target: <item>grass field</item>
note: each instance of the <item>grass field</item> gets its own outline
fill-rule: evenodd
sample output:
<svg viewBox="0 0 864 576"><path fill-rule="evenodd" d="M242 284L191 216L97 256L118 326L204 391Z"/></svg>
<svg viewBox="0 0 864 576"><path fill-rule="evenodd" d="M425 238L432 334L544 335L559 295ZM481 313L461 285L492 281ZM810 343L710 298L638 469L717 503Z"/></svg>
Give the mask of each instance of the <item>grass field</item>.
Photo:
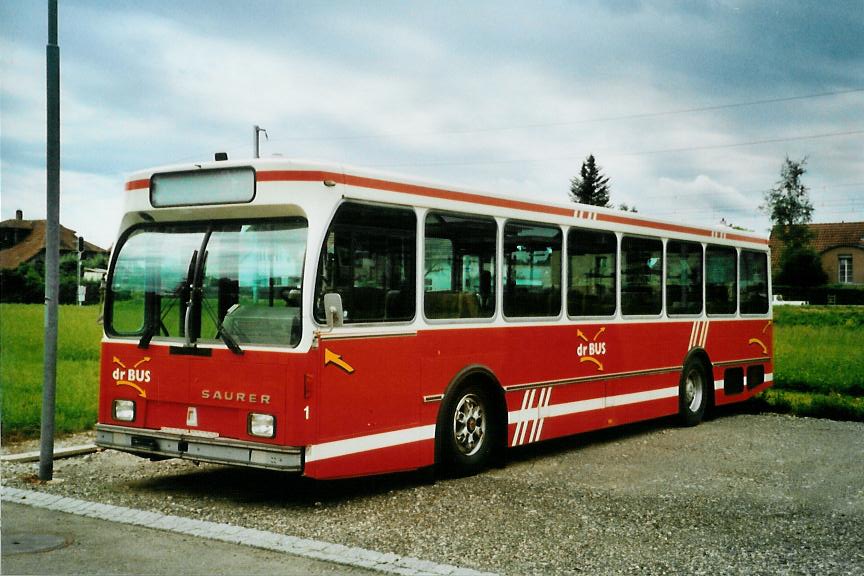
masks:
<svg viewBox="0 0 864 576"><path fill-rule="evenodd" d="M849 306L809 306L803 307L781 306L774 309L774 329L775 352L774 388L762 395L759 401L768 409L797 414L864 421L864 308Z"/></svg>
<svg viewBox="0 0 864 576"><path fill-rule="evenodd" d="M39 436L41 415L43 371L44 305L2 304L0 308L0 405L2 409L2 435L4 440L18 437ZM103 327L97 322L100 312L99 306L59 306L59 323L55 427L58 434L75 432L92 428L96 420L98 389L99 344Z"/></svg>
<svg viewBox="0 0 864 576"><path fill-rule="evenodd" d="M806 415L864 421L864 307L776 307L775 312L775 386L757 400L764 409ZM0 399L3 439L38 435L40 426L43 368L44 309L42 305L1 304L0 309ZM98 387L98 367L101 326L97 322L99 307L61 306L57 378L57 406L56 427L58 434L91 429L96 421Z"/></svg>

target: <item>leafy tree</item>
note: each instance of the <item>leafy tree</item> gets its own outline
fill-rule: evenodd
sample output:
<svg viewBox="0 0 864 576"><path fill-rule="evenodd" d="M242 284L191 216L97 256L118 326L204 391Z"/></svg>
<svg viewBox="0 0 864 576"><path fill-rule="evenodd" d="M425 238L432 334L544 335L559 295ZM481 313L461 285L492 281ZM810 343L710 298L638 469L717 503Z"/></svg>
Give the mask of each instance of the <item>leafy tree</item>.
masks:
<svg viewBox="0 0 864 576"><path fill-rule="evenodd" d="M807 225L811 221L814 208L809 198L809 189L801 182L805 172L806 157L794 162L786 157L781 168L781 177L772 189L765 192L764 198L765 202L760 208L768 214L773 224L772 232L783 244L779 262L779 270L774 281L779 285L810 287L826 284L828 279L821 265L821 259L811 245L813 235Z"/></svg>
<svg viewBox="0 0 864 576"><path fill-rule="evenodd" d="M620 203L618 207L619 210L626 211L624 212L629 211L634 213L638 212L638 211L634 204L634 206L629 206L628 204L624 203Z"/></svg>
<svg viewBox="0 0 864 576"><path fill-rule="evenodd" d="M4 302L25 303L44 303L44 254L13 269L0 271L0 301ZM77 302L77 287L78 283L77 270L77 254L73 252L61 255L59 266L59 300L61 304L73 304ZM83 282L87 287L87 296L86 303L98 303L100 299L100 287L99 282ZM82 270L87 267L103 268L107 267L107 255L98 254L82 262Z"/></svg>
<svg viewBox="0 0 864 576"><path fill-rule="evenodd" d="M605 207L611 207L609 200L609 178L601 173L593 155L588 156L582 165L579 177L575 177L571 180L570 195L572 201L579 203Z"/></svg>
<svg viewBox="0 0 864 576"><path fill-rule="evenodd" d="M821 258L811 246L797 246L785 247L780 257L779 270L774 281L779 286L785 286L806 287L810 288L825 285L829 278L822 267Z"/></svg>
<svg viewBox="0 0 864 576"><path fill-rule="evenodd" d="M809 190L801 180L806 171L804 167L806 163L806 157L796 162L786 157L781 169L781 178L776 182L775 186L764 194L765 203L759 207L770 216L774 232L779 240L783 242L786 248L798 248L808 245L812 239L812 234L806 225L811 222L814 208L809 198Z"/></svg>

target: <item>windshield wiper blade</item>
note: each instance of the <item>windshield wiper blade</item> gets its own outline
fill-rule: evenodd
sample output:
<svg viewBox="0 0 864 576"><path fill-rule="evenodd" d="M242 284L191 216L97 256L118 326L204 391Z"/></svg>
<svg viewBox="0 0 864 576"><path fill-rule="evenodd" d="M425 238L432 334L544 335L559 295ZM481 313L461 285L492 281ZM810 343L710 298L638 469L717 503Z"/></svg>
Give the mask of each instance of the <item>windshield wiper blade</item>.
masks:
<svg viewBox="0 0 864 576"><path fill-rule="evenodd" d="M235 338L227 331L220 322L218 329L217 336L225 342L226 346L234 353L238 355L243 355L244 352L237 342Z"/></svg>
<svg viewBox="0 0 864 576"><path fill-rule="evenodd" d="M159 312L160 300L155 291L146 291L144 309L145 314L143 332L138 344L138 348L143 349L148 348L150 341L158 332L161 322L161 317Z"/></svg>
<svg viewBox="0 0 864 576"><path fill-rule="evenodd" d="M139 340L138 347L140 349L147 349L151 340L158 330L159 324L152 322L148 322L144 329L141 339Z"/></svg>

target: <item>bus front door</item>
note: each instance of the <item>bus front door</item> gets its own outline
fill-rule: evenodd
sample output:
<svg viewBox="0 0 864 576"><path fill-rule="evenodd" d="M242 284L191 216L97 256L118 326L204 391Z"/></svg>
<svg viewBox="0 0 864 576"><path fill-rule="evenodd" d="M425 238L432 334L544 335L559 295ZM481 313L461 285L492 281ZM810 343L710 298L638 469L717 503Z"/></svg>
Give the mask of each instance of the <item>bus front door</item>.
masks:
<svg viewBox="0 0 864 576"><path fill-rule="evenodd" d="M420 371L416 334L367 337L322 336L319 345L319 372L315 403L318 438L307 454L306 474L318 477L350 476L402 470L419 466L418 428L421 404Z"/></svg>

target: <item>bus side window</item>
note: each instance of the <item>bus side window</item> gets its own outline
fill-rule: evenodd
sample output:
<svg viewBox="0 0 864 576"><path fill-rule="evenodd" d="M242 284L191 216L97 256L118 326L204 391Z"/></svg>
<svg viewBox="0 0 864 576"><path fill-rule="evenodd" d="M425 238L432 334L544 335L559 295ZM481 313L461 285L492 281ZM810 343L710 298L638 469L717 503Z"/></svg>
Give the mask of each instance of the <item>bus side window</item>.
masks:
<svg viewBox="0 0 864 576"><path fill-rule="evenodd" d="M700 314L703 308L702 297L702 272L703 264L701 243L671 240L666 243L666 297L668 314L675 315Z"/></svg>
<svg viewBox="0 0 864 576"><path fill-rule="evenodd" d="M611 232L572 228L568 231L568 284L567 297L568 315L573 316L613 316L616 308L616 256L617 240L615 234Z"/></svg>
<svg viewBox="0 0 864 576"><path fill-rule="evenodd" d="M424 280L424 313L429 319L492 318L495 310L494 280L497 226L493 218L430 211L425 220Z"/></svg>
<svg viewBox="0 0 864 576"><path fill-rule="evenodd" d="M735 247L709 245L706 249L706 310L708 315L735 314L737 307L737 256Z"/></svg>
<svg viewBox="0 0 864 576"><path fill-rule="evenodd" d="M503 273L504 289L503 296L505 316L512 318L525 317L553 317L559 315L561 310L561 267L562 233L560 228L553 226L509 221L504 226L504 266Z"/></svg>
<svg viewBox="0 0 864 576"><path fill-rule="evenodd" d="M416 215L411 209L361 204L347 202L338 209L328 231L323 249L316 282L315 319L322 324L326 322L323 306L324 293L338 292L342 297L345 324L412 320L415 312Z"/></svg>
<svg viewBox="0 0 864 576"><path fill-rule="evenodd" d="M662 311L662 289L663 251L662 242L658 239L626 236L622 238L621 253L621 290L622 314L627 315L659 315Z"/></svg>
<svg viewBox="0 0 864 576"><path fill-rule="evenodd" d="M740 289L740 305L742 314L764 314L768 312L767 263L767 253L746 250L742 250L740 256L740 268L741 272Z"/></svg>

